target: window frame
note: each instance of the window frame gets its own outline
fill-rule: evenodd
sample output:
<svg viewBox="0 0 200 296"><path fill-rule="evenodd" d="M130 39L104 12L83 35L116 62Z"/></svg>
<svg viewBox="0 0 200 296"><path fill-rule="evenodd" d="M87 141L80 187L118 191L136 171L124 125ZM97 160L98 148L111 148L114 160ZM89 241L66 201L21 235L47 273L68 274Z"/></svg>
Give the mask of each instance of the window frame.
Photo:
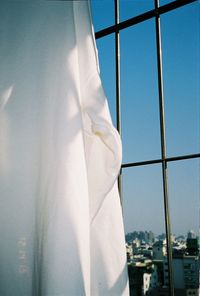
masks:
<svg viewBox="0 0 200 296"><path fill-rule="evenodd" d="M123 171L126 169L138 166L143 166L155 164L162 164L163 189L164 206L165 218L165 228L167 247L167 259L169 282L169 295L174 296L173 273L172 254L171 225L169 205L168 178L168 163L191 159L200 158L200 153L193 154L179 155L172 157L167 157L166 150L165 120L164 99L163 84L162 61L162 55L161 50L162 46L161 41L161 37L160 16L168 12L198 1L199 0L177 0L161 6L159 6L159 0L154 0L154 9L148 11L121 22L119 18L119 0L113 0L114 2L115 21L114 25L105 28L95 33L95 38L98 39L102 38L114 33L115 37L115 78L116 100L116 126L119 133L121 136L121 110L120 87L120 31L126 28L133 26L150 19L155 19L156 37L157 70L159 101L160 131L161 158L134 162L122 163L120 174L118 180L118 184L122 208L123 208L122 187L122 179Z"/></svg>

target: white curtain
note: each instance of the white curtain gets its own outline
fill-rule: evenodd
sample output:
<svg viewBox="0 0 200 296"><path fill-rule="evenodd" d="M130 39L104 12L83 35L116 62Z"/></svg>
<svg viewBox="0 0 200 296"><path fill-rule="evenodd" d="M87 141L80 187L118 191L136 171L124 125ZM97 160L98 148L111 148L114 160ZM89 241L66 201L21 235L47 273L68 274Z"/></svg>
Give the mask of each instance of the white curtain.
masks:
<svg viewBox="0 0 200 296"><path fill-rule="evenodd" d="M128 285L123 224L120 204L116 182L121 163L121 143L117 132L112 124L98 69L98 63L88 1L1 1L0 6L0 296L7 296L102 296L111 295L115 296L128 295Z"/></svg>

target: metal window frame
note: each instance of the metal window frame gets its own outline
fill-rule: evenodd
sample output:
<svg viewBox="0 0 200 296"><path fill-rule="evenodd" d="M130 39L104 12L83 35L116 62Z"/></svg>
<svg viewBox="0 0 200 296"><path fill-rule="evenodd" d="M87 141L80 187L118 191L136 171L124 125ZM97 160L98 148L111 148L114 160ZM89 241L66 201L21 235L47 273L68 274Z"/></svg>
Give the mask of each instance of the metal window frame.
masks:
<svg viewBox="0 0 200 296"><path fill-rule="evenodd" d="M200 158L200 153L194 154L180 155L173 157L167 157L166 148L165 123L164 102L163 80L162 61L161 31L160 24L160 15L184 6L199 1L197 0L177 0L162 6L159 6L159 0L154 0L154 9L124 21L120 22L119 15L119 0L114 0L115 24L95 33L95 38L98 39L114 33L115 37L115 62L116 70L115 74L116 96L116 113L117 129L120 135L121 133L121 110L120 87L120 31L126 28L133 26L150 19L155 18L156 37L157 70L158 80L159 107L160 123L160 135L161 155L160 159L147 160L131 163L133 162L122 164L120 175L118 181L121 203L123 207L122 194L122 171L127 168L162 163L163 190L165 221L165 227L167 246L167 258L169 274L169 287L168 292L169 296L174 296L173 270L172 259L171 225L170 218L169 202L168 183L168 171L167 166L169 162Z"/></svg>

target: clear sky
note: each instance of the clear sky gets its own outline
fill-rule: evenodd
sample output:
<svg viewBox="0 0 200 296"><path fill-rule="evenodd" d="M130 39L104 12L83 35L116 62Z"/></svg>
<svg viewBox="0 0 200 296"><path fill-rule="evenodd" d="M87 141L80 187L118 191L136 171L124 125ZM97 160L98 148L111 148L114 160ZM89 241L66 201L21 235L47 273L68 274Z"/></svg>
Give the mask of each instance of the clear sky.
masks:
<svg viewBox="0 0 200 296"><path fill-rule="evenodd" d="M200 1L195 2L161 16L164 88L166 127L167 153L168 157L187 154L200 153L200 8ZM151 19L135 26L124 30L120 32L121 52L121 88L123 163L160 158L160 141L157 81L155 32L155 20ZM152 165L123 170L123 191L125 232L136 230L153 230L156 234L164 232L164 219L161 165ZM188 230L193 229L197 232L199 224L200 169L200 159L182 161L169 163L169 191L172 227L172 232L177 235L186 234ZM114 123L116 122L115 113L115 78L114 35L97 40L102 81L109 103ZM94 29L97 31L114 23L114 8L112 0L91 0ZM153 8L153 0L120 0L120 19L124 20L149 10ZM170 0L160 0L160 5L167 4Z"/></svg>

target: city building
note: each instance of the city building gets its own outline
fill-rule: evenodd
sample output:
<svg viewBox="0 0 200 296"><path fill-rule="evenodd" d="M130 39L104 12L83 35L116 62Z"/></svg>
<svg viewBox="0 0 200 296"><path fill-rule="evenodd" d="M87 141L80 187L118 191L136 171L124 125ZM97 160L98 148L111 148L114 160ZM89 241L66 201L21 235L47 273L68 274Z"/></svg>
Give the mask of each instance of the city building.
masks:
<svg viewBox="0 0 200 296"><path fill-rule="evenodd" d="M196 236L196 238L187 238L186 247L187 247L186 250L189 255L194 255L194 256L199 254L199 248L200 242L199 244L199 240Z"/></svg>
<svg viewBox="0 0 200 296"><path fill-rule="evenodd" d="M188 240L189 239L193 239L196 238L196 233L192 230L190 230L187 235Z"/></svg>
<svg viewBox="0 0 200 296"><path fill-rule="evenodd" d="M169 296L169 282L168 265L166 247L166 239L161 240L157 240L160 236L156 237L156 241L153 245L149 238L145 242L143 238L146 232L139 231L141 232L133 232L131 236L136 238L127 244L127 251L130 285L131 296L142 296L146 295L159 296ZM178 239L172 236L173 246L173 264L175 296L199 296L199 237L191 238L191 234L188 238L179 235Z"/></svg>
<svg viewBox="0 0 200 296"><path fill-rule="evenodd" d="M156 293L158 286L158 280L157 267L153 264L151 260L150 260L142 259L144 260L140 260L133 262L134 263L128 265L129 280L130 290L130 296L141 296L154 295L158 295L154 293Z"/></svg>
<svg viewBox="0 0 200 296"><path fill-rule="evenodd" d="M165 245L164 241L160 240L156 242L153 245L153 259L156 260L163 260L166 255L166 243Z"/></svg>
<svg viewBox="0 0 200 296"><path fill-rule="evenodd" d="M126 243L126 248L127 260L128 264L132 259L133 255L132 257L132 246Z"/></svg>
<svg viewBox="0 0 200 296"><path fill-rule="evenodd" d="M199 281L199 257L197 256L192 256L180 255L178 256L173 256L173 264L174 286L176 294L177 295L186 296L190 295L199 296L199 291L200 293L199 286L200 282ZM163 266L164 276L164 286L168 286L169 283L168 278L168 267L167 258L165 257L163 262L164 268Z"/></svg>
<svg viewBox="0 0 200 296"><path fill-rule="evenodd" d="M143 277L143 295L153 295L154 291L155 293L158 285L158 276L156 266L152 265L152 269L151 272L144 272Z"/></svg>

